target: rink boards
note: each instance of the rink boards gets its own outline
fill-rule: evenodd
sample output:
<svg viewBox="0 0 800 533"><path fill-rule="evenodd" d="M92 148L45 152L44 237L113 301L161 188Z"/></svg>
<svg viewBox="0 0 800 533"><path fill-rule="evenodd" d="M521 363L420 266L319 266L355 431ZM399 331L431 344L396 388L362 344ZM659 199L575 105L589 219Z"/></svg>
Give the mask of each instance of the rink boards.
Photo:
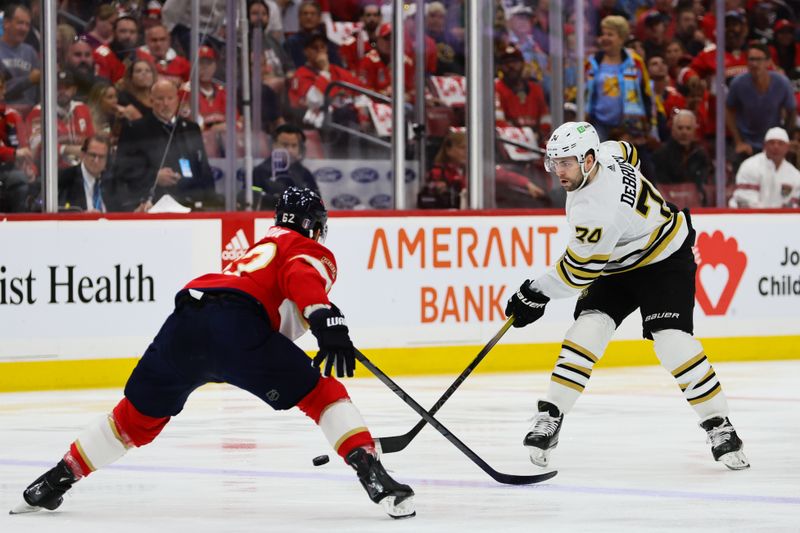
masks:
<svg viewBox="0 0 800 533"><path fill-rule="evenodd" d="M240 255L263 235L272 222L267 213L179 216L109 216L9 217L0 227L0 391L121 385L134 364L173 307L173 296L190 278L220 268ZM400 217L389 212L363 212L331 215L327 245L335 254L340 274L329 296L346 314L355 343L391 374L458 373L503 324L505 301L524 279L537 277L558 259L568 241L568 229L562 212L533 215L529 212L421 213ZM694 214L698 264L695 330L713 361L800 358L800 232L800 210L788 212L710 212ZM559 343L572 319L573 299L550 302L544 318L523 330L511 330L481 365L480 370L505 371L550 369L557 355ZM622 324L601 365L655 364L650 343L641 339L641 318L636 312ZM314 339L308 334L298 341L309 353L315 349ZM656 278L652 290L661 290Z"/></svg>

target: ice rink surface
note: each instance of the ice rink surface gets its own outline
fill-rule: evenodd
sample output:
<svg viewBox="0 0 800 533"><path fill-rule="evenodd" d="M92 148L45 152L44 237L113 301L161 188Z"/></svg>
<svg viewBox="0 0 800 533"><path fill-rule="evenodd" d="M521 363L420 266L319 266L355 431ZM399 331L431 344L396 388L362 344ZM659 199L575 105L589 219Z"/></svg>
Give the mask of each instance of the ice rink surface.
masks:
<svg viewBox="0 0 800 533"><path fill-rule="evenodd" d="M81 427L111 409L121 397L121 390L102 390L0 394L0 533L191 532L444 532L561 531L800 532L800 361L715 364L731 407L731 419L743 440L752 469L734 472L713 461L705 436L671 376L660 367L596 368L587 391L565 420L559 446L550 461L560 474L543 484L521 487L498 485L432 428L427 428L404 451L382 456L386 467L416 490L417 518L395 522L369 501L353 473L328 447L321 432L297 410L275 413L251 395L221 384L195 391L185 409L150 446L130 451L122 460L76 484L57 511L11 516L4 513L21 501L21 490L61 457ZM532 417L536 400L547 389L548 373L478 374L470 377L439 413L439 419L497 470L509 473L537 472L521 443ZM417 420L414 413L375 378L345 381L353 398L377 437L407 432ZM397 378L398 383L427 407L432 404L456 376ZM331 455L330 464L312 467L312 458L323 453Z"/></svg>

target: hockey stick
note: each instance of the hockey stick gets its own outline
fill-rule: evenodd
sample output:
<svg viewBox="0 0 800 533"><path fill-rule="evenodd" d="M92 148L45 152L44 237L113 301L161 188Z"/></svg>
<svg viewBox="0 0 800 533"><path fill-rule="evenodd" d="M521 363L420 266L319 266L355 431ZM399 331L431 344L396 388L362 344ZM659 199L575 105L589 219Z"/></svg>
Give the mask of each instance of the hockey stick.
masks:
<svg viewBox="0 0 800 533"><path fill-rule="evenodd" d="M513 324L514 316L512 315L492 339L488 342L474 359L442 395L428 412L433 416L438 411L497 343ZM378 443L382 453L394 453L405 449L427 423L423 417L411 430L404 434L400 435L379 438L375 439Z"/></svg>
<svg viewBox="0 0 800 533"><path fill-rule="evenodd" d="M547 480L557 475L557 470L535 475L518 475L501 473L494 469L459 439L384 373L379 369L357 349L355 355L357 360L371 372L429 424L441 433L444 437L491 477L499 483L515 485L529 485Z"/></svg>

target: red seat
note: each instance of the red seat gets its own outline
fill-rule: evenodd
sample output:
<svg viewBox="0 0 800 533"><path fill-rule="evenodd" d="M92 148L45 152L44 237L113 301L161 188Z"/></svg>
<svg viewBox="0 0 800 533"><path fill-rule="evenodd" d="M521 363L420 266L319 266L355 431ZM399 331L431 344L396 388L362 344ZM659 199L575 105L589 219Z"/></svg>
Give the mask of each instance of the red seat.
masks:
<svg viewBox="0 0 800 533"><path fill-rule="evenodd" d="M689 208L702 207L702 195L697 186L693 183L680 183L676 184L658 184L657 187L665 199L674 204L681 209L688 207Z"/></svg>
<svg viewBox="0 0 800 533"><path fill-rule="evenodd" d="M726 185L725 190L725 201L724 205L720 206L716 206L716 185L713 183L709 183L704 185L704 190L706 197L707 201L707 205L713 207L727 207L731 197L735 188L735 184Z"/></svg>

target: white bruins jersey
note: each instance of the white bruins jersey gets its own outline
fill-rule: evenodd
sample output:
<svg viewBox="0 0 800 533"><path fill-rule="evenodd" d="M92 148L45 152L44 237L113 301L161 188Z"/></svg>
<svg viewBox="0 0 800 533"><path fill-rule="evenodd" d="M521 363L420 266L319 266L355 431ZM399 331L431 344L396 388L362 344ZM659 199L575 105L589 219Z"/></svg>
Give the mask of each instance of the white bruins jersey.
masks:
<svg viewBox="0 0 800 533"><path fill-rule="evenodd" d="M690 231L684 213L672 211L654 186L628 161L628 157L617 149L609 149L603 142L598 159L599 170L594 179L581 189L567 193L566 214L571 233L567 249L554 266L533 282L531 287L551 298L570 297L585 289L600 276L622 273L664 260L680 248Z"/></svg>

